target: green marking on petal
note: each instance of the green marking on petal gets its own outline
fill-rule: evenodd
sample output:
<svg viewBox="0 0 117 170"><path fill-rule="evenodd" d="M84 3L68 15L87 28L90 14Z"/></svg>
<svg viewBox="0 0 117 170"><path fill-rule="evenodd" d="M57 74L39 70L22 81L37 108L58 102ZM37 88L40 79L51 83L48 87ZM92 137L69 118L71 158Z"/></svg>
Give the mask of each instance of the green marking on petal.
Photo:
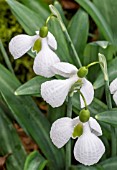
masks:
<svg viewBox="0 0 117 170"><path fill-rule="evenodd" d="M32 51L38 53L41 49L42 46L41 39L37 39L34 44L34 45L32 49Z"/></svg>
<svg viewBox="0 0 117 170"><path fill-rule="evenodd" d="M83 125L84 124L80 123L76 126L75 127L72 135L75 139L75 137L80 137L83 133Z"/></svg>

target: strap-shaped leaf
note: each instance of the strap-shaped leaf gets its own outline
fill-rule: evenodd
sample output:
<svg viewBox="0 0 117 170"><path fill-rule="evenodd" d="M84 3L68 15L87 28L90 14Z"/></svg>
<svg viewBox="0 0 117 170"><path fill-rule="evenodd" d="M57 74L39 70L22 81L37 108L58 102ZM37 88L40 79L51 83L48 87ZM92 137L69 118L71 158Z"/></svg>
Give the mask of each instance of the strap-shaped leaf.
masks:
<svg viewBox="0 0 117 170"><path fill-rule="evenodd" d="M98 114L95 116L97 120L99 120L103 122L108 123L116 127L117 127L117 109L112 109L114 110L102 112Z"/></svg>
<svg viewBox="0 0 117 170"><path fill-rule="evenodd" d="M12 112L13 115L22 128L34 139L39 146L45 156L50 162L52 166L51 168L53 169L57 169L57 170L63 167L64 165L64 160L62 152L54 147L50 139L49 134L50 129L50 125L47 119L39 110L34 102L31 97L27 97L23 96L23 97L14 95L14 92L20 85L19 81L18 81L14 75L13 75L1 65L0 66L0 82L1 82L0 86L0 90L2 93L4 99L8 106Z"/></svg>
<svg viewBox="0 0 117 170"><path fill-rule="evenodd" d="M26 153L24 148L18 135L15 128L13 126L11 122L5 114L1 108L0 109L0 130L1 128L0 137L0 153L1 155L12 154L8 156L10 157L8 158L7 159L6 166L8 170L14 170L12 169L22 170L23 168L26 157Z"/></svg>
<svg viewBox="0 0 117 170"><path fill-rule="evenodd" d="M22 170L43 170L46 165L48 162L49 161L45 160L45 159L38 151L34 151L28 155L25 162L24 169Z"/></svg>
<svg viewBox="0 0 117 170"><path fill-rule="evenodd" d="M112 60L109 62L108 63L108 70L109 80L110 82L116 78L117 78L117 56L116 58ZM104 80L102 72L100 71L98 76L97 77L97 78L93 85L95 90L96 89L97 89L104 85Z"/></svg>
<svg viewBox="0 0 117 170"><path fill-rule="evenodd" d="M87 40L88 36L89 26L88 14L82 9L79 9L78 11L73 17L70 22L68 26L68 31L75 47L77 51L78 55L79 54L81 61L83 61L83 52L86 45Z"/></svg>
<svg viewBox="0 0 117 170"><path fill-rule="evenodd" d="M110 28L105 19L96 6L89 0L74 0L81 5L90 15L93 19L99 28L106 40L113 42L113 37L112 32Z"/></svg>

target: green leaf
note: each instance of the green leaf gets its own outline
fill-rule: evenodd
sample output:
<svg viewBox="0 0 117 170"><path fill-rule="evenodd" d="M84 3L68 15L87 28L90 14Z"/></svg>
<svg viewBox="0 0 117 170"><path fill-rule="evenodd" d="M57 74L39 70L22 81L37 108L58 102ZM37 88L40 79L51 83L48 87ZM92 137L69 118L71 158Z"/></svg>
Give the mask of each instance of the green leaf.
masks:
<svg viewBox="0 0 117 170"><path fill-rule="evenodd" d="M99 28L103 35L107 41L113 42L113 37L112 32L108 24L103 16L95 5L89 0L74 0L81 5L90 15L93 19Z"/></svg>
<svg viewBox="0 0 117 170"><path fill-rule="evenodd" d="M117 168L117 157L112 157L114 158L110 158L100 163L100 164L104 169L105 170L116 170Z"/></svg>
<svg viewBox="0 0 117 170"><path fill-rule="evenodd" d="M63 21L66 26L68 22L66 18L65 17L64 12L61 5L58 1L55 1L54 4L55 7L59 12Z"/></svg>
<svg viewBox="0 0 117 170"><path fill-rule="evenodd" d="M56 52L59 57L61 60L62 61L64 61L69 62L73 64L74 63L74 59L71 57L68 47L67 42L66 40L63 32L58 21L55 17L52 17L50 21L49 22L49 29L55 37L57 41L58 45L57 50Z"/></svg>
<svg viewBox="0 0 117 170"><path fill-rule="evenodd" d="M51 80L51 78L46 78L41 76L37 76L35 77L19 87L18 88L17 90L16 88L15 94L18 95L36 95L41 96L40 92L41 94L41 84L47 81Z"/></svg>
<svg viewBox="0 0 117 170"><path fill-rule="evenodd" d="M55 108L51 108L53 107L49 106L48 111L48 120L52 123L56 120L60 118L65 116L66 112L66 106L65 102L62 106Z"/></svg>
<svg viewBox="0 0 117 170"><path fill-rule="evenodd" d="M45 160L45 158L37 151L32 151L34 152L30 153L26 159L25 163L24 168L23 170L43 170L46 165L48 162L49 161Z"/></svg>
<svg viewBox="0 0 117 170"><path fill-rule="evenodd" d="M88 167L81 165L77 165L79 166L72 166L71 165L70 170L99 170L97 167L93 166ZM102 170L101 168L100 170Z"/></svg>
<svg viewBox="0 0 117 170"><path fill-rule="evenodd" d="M10 61L8 56L2 43L1 38L0 40L0 50L2 54L6 64L9 70L14 74L14 70L13 69Z"/></svg>
<svg viewBox="0 0 117 170"><path fill-rule="evenodd" d="M83 56L84 48L85 48L88 36L89 26L88 15L84 10L80 9L78 11L73 17L70 22L68 26L68 31L71 38L78 54L79 54L81 61L83 61Z"/></svg>
<svg viewBox="0 0 117 170"><path fill-rule="evenodd" d="M3 97L9 108L12 112L13 115L22 128L34 139L45 156L50 161L50 165L52 165L52 170L56 169L59 170L64 166L64 160L63 156L62 151L55 148L50 139L49 134L50 128L50 124L47 119L40 111L32 99L33 98L23 96L23 97L14 95L14 92L20 85L19 81L18 81L14 75L13 75L1 65L0 66L0 80L1 84L0 86L0 90L2 93Z"/></svg>
<svg viewBox="0 0 117 170"><path fill-rule="evenodd" d="M43 0L32 0L34 1L30 0L20 0L24 5L36 13L40 15L38 16L41 16L45 21L50 14L49 9L49 8L47 4L48 3L43 2Z"/></svg>
<svg viewBox="0 0 117 170"><path fill-rule="evenodd" d="M117 126L117 109L112 109L114 110L102 112L98 114L95 116L97 120L107 123L108 123L114 126Z"/></svg>
<svg viewBox="0 0 117 170"><path fill-rule="evenodd" d="M28 8L20 3L14 0L6 0L6 1L10 7L11 9L11 10L18 21L22 26L24 30L25 30L27 34L34 35L35 33L35 31L39 30L39 27L43 26L44 22L44 20L40 14L39 15L39 11L38 14Z"/></svg>
<svg viewBox="0 0 117 170"><path fill-rule="evenodd" d="M117 77L117 68L116 70L117 66L117 56L116 58L109 62L108 63L108 70L109 80L110 82ZM102 72L100 71L98 76L97 77L97 78L93 85L95 90L96 89L97 89L103 86L104 84L104 80Z"/></svg>
<svg viewBox="0 0 117 170"><path fill-rule="evenodd" d="M7 170L14 170L12 169L22 170L23 168L26 157L26 153L21 141L17 133L15 128L14 128L12 124L5 114L1 108L0 109L0 130L1 128L0 137L0 154L3 155L10 154L11 152L11 154L7 160L6 164Z"/></svg>
<svg viewBox="0 0 117 170"><path fill-rule="evenodd" d="M113 0L105 0L107 1L103 0L93 0L93 1L95 5L98 9L98 11L99 9L101 16L102 14L105 19L109 27L111 28L113 41L117 48L117 44L117 22L116 20L117 16L117 1ZM111 11L110 9L111 6Z"/></svg>

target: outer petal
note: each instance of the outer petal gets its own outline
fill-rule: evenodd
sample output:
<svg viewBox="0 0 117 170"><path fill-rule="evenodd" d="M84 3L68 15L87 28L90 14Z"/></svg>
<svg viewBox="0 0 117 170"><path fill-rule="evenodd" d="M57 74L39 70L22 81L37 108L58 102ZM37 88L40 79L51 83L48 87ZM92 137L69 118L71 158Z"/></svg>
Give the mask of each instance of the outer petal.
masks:
<svg viewBox="0 0 117 170"><path fill-rule="evenodd" d="M60 62L55 64L54 64L51 69L54 73L60 75L64 77L70 77L76 74L78 70L74 65L64 62Z"/></svg>
<svg viewBox="0 0 117 170"><path fill-rule="evenodd" d="M76 80L74 76L73 78L72 78L65 80L54 80L48 81L42 84L41 87L41 92L42 98L54 108L54 107L58 107L62 105L63 104L65 100L72 85Z"/></svg>
<svg viewBox="0 0 117 170"><path fill-rule="evenodd" d="M59 62L60 62L60 60L56 54L48 47L47 43L47 39L45 38L43 39L42 40L42 49L37 55L34 61L34 65L33 66L34 72L38 75L45 76L43 77L48 77L48 78L53 76L55 75L51 70L51 66L56 63Z"/></svg>
<svg viewBox="0 0 117 170"><path fill-rule="evenodd" d="M117 91L116 91L113 96L113 99L115 102L117 106Z"/></svg>
<svg viewBox="0 0 117 170"><path fill-rule="evenodd" d="M88 106L93 100L94 96L94 91L93 86L89 81L84 78L83 80L82 78L83 84L83 85L81 89L81 91L84 96L86 100ZM81 108L85 107L84 102L81 96L80 95Z"/></svg>
<svg viewBox="0 0 117 170"><path fill-rule="evenodd" d="M113 80L110 85L110 90L111 94L114 94L117 90L117 78Z"/></svg>
<svg viewBox="0 0 117 170"><path fill-rule="evenodd" d="M89 121L90 129L91 127L91 132L95 134L97 136L101 136L102 135L102 131L100 125L99 124L94 118L90 117Z"/></svg>
<svg viewBox="0 0 117 170"><path fill-rule="evenodd" d="M92 133L86 130L83 134L83 135L80 136L77 141L74 148L74 155L76 160L85 165L88 165L89 166L94 164L97 163L104 153L105 151L105 147L101 140L96 136Z"/></svg>
<svg viewBox="0 0 117 170"><path fill-rule="evenodd" d="M53 37L53 33L52 35L49 31L47 36L48 44L53 50L55 50L57 49L57 42L54 36Z"/></svg>
<svg viewBox="0 0 117 170"><path fill-rule="evenodd" d="M74 126L73 128L72 123L72 119L67 117L63 117L65 118L61 118L54 122L52 125L50 133L50 137L52 140L52 141L56 147L57 146L59 148L63 147L68 141L72 135L73 131Z"/></svg>
<svg viewBox="0 0 117 170"><path fill-rule="evenodd" d="M23 34L19 35L18 35L11 39L11 40L9 44L9 50L12 55L13 55L14 59L20 58L23 54L24 55L27 51L31 50L29 49L31 48L38 37L38 35L32 36L30 36Z"/></svg>

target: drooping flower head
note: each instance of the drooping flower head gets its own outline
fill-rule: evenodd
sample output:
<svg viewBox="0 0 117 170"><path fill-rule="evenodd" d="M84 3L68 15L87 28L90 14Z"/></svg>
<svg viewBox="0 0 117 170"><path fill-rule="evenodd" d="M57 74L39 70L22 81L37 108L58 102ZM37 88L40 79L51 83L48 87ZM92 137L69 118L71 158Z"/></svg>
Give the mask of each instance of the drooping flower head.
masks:
<svg viewBox="0 0 117 170"><path fill-rule="evenodd" d="M113 93L113 99L115 102L117 106L117 78L113 80L110 85L110 91L112 95Z"/></svg>
<svg viewBox="0 0 117 170"><path fill-rule="evenodd" d="M36 31L36 35L32 36L26 35L24 34L18 35L11 39L10 43L9 44L9 49L15 60L19 58L29 51L32 47L32 52L36 52L36 56L34 60L34 64L33 66L34 72L38 75L40 75L46 77L52 77L53 75L53 74L50 69L51 65L56 64L54 63L60 62L60 60L56 54L52 51L57 49L57 43L55 37L49 32L48 31L47 27L43 27L39 30L41 31Z"/></svg>
<svg viewBox="0 0 117 170"><path fill-rule="evenodd" d="M60 75L68 79L62 80L54 80L48 81L42 84L41 87L41 94L43 99L53 107L57 107L61 106L64 102L74 83L80 82L81 83L81 87L80 90L84 96L86 100L88 106L91 103L94 97L94 90L92 84L85 78L79 78L77 72L78 74L78 70L74 65L64 62L58 62L51 67L51 71L55 74ZM85 107L84 106L84 102L81 96L80 95L81 108Z"/></svg>
<svg viewBox="0 0 117 170"><path fill-rule="evenodd" d="M89 121L88 121L85 123L80 122L79 117L77 117L73 119L66 117L62 118L61 118L55 121L52 125L50 133L50 138L51 136L52 141L57 148L61 148L62 147L69 141L71 137L74 139L78 138L75 144L74 149L74 156L76 160L85 165L87 165L89 166L94 164L97 163L104 153L105 151L105 147L101 140L97 137L102 135L102 131L100 126L96 120L94 118L90 117ZM78 130L79 126L81 135L79 135ZM82 126L82 130L81 132L81 128Z"/></svg>

